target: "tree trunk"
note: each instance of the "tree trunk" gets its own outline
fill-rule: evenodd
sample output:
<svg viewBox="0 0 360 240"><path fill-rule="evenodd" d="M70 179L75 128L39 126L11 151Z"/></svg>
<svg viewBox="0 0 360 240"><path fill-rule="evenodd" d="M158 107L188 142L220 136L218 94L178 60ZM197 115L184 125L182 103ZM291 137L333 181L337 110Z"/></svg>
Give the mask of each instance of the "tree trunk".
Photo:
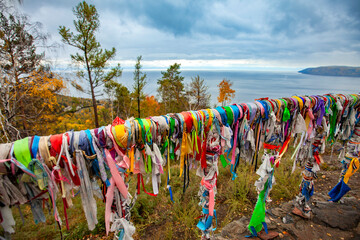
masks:
<svg viewBox="0 0 360 240"><path fill-rule="evenodd" d="M138 91L137 98L138 112L138 118L141 118L140 107L140 88L139 83L137 87ZM139 79L138 80L139 82Z"/></svg>
<svg viewBox="0 0 360 240"><path fill-rule="evenodd" d="M14 76L15 80L15 101L18 101L19 97L20 99L19 86L20 84L19 75L16 71L16 65L15 58L12 52L11 55L11 59L13 71ZM21 111L22 115L22 119L23 131L24 133L26 130L26 122L25 109L23 105L23 101L21 97L19 104L19 107Z"/></svg>
<svg viewBox="0 0 360 240"><path fill-rule="evenodd" d="M199 108L200 106L200 90L198 85L197 99L197 108ZM195 109L197 110L199 109Z"/></svg>
<svg viewBox="0 0 360 240"><path fill-rule="evenodd" d="M97 108L97 104L95 96L93 83L92 81L90 69L88 61L87 55L85 52L85 57L86 63L88 74L90 84L92 99L94 113L95 127L98 128L99 128L98 117Z"/></svg>
<svg viewBox="0 0 360 240"><path fill-rule="evenodd" d="M97 108L97 104L95 96L93 84L91 78L91 76L90 79L91 90L92 100L94 113L95 127L97 128L99 127L98 118ZM90 72L89 71L89 76L90 76Z"/></svg>

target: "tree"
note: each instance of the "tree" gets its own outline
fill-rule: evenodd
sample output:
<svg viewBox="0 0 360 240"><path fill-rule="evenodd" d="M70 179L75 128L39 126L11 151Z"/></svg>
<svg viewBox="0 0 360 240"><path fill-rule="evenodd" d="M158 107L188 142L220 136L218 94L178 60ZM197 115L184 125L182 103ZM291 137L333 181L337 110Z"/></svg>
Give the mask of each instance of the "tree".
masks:
<svg viewBox="0 0 360 240"><path fill-rule="evenodd" d="M137 57L137 61L135 65L134 78L133 92L132 94L136 100L137 102L137 109L139 119L141 116L141 110L140 103L145 97L143 90L147 82L146 81L147 74L142 73L141 69L142 67L141 63L142 57L141 55Z"/></svg>
<svg viewBox="0 0 360 240"><path fill-rule="evenodd" d="M222 104L222 106L225 106L227 102L230 102L235 96L235 90L234 90L231 88L233 84L230 80L224 79L223 79L218 86L219 88L219 96L217 97L218 101L218 102Z"/></svg>
<svg viewBox="0 0 360 240"><path fill-rule="evenodd" d="M75 82L72 83L76 88L86 93L91 95L94 113L95 127L99 127L98 118L96 97L99 96L96 89L105 83L117 77L120 77L122 72L119 64L108 71L105 69L109 66L108 61L114 58L116 53L115 47L110 50L102 49L100 43L97 42L95 34L98 30L100 25L99 20L99 15L94 5L89 5L84 1L78 4L73 10L74 15L78 19L74 21L76 33L71 32L69 28L62 26L59 27L59 31L63 42L80 50L80 53L73 54L70 55L72 60L76 65L84 67L87 71L78 70L77 75L80 79L85 79L89 84L90 90L85 89Z"/></svg>
<svg viewBox="0 0 360 240"><path fill-rule="evenodd" d="M105 85L105 91L112 99L111 105L113 105L113 109L115 110L116 115L120 117L121 118L125 119L131 116L132 114L132 100L130 92L127 87L126 87L119 83L114 81L108 81Z"/></svg>
<svg viewBox="0 0 360 240"><path fill-rule="evenodd" d="M19 84L23 78L23 77L35 70L44 56L44 54L37 54L35 45L36 41L43 37L42 35L34 36L30 31L31 28L37 28L38 24L30 24L25 16L16 16L11 14L7 17L2 13L0 13L0 34L1 44L0 53L2 57L1 68L2 73L9 78L13 78Z"/></svg>
<svg viewBox="0 0 360 240"><path fill-rule="evenodd" d="M13 141L32 133L36 130L37 126L43 130L38 124L52 120L46 115L54 113L57 103L56 94L60 92L64 87L62 79L54 75L49 68L39 65L45 54L36 54L36 45L44 42L47 38L40 33L38 23L31 23L24 15L1 12L0 15L0 111L0 131L4 134L0 134L0 141Z"/></svg>
<svg viewBox="0 0 360 240"><path fill-rule="evenodd" d="M162 103L164 106L164 112L180 112L184 110L185 102L185 91L183 81L184 77L179 75L182 73L179 71L180 67L180 64L175 63L168 68L166 72L161 72L162 78L157 81L157 83L159 86L157 90L161 98Z"/></svg>
<svg viewBox="0 0 360 240"><path fill-rule="evenodd" d="M192 78L192 80L189 86L188 94L190 98L191 109L194 110L204 109L209 107L210 103L209 104L211 95L208 92L208 87L209 86L205 85L205 82L203 78L202 80L198 74L195 78Z"/></svg>

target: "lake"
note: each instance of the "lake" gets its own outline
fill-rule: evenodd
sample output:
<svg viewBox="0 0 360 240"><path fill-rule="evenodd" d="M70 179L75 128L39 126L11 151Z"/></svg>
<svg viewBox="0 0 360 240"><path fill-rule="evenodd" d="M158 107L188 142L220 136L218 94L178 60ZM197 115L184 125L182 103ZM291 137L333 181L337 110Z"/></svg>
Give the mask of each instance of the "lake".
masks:
<svg viewBox="0 0 360 240"><path fill-rule="evenodd" d="M278 72L268 71L244 71L228 70L224 71L215 70L211 71L197 70L182 70L181 75L185 77L184 82L187 83L191 82L191 78L197 75L204 79L209 88L211 96L211 101L212 105L217 103L218 89L217 85L225 78L233 81L233 89L236 91L234 101L238 103L255 101L254 99L265 97L273 98L288 97L295 95L310 95L332 93L359 93L360 89L360 77L339 77L321 76L301 74L296 72L288 72L282 71ZM157 81L161 76L161 71L149 70L151 71L143 71L147 73L146 94L156 95ZM133 72L129 70L124 70L120 82L131 89L132 84Z"/></svg>
<svg viewBox="0 0 360 240"><path fill-rule="evenodd" d="M241 103L244 102L251 102L258 98L267 97L271 98L288 97L295 95L310 95L332 93L359 93L360 89L360 77L339 77L321 76L301 74L296 72L280 71L268 71L224 70L182 70L181 75L185 77L184 82L187 84L191 82L191 78L197 75L204 79L209 88L209 92L211 95L211 106L217 104L218 89L217 85L225 78L233 81L233 88L236 92L233 102ZM143 70L147 75L147 84L145 88L145 93L149 95L157 95L157 81L161 76L161 70ZM118 81L130 89L131 89L133 84L133 70L123 70L122 76ZM86 97L84 94L81 94L70 88L70 95Z"/></svg>

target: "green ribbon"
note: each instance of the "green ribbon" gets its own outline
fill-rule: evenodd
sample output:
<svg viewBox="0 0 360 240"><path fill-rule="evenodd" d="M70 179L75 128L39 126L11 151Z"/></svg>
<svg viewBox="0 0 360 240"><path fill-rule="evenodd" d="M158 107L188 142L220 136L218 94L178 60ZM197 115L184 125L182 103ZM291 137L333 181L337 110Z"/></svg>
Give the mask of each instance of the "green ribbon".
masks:
<svg viewBox="0 0 360 240"><path fill-rule="evenodd" d="M169 140L167 139L162 146L161 150L161 154L163 155L169 143Z"/></svg>
<svg viewBox="0 0 360 240"><path fill-rule="evenodd" d="M148 172L152 172L152 161L150 156L148 156L148 165L147 163L148 167Z"/></svg>
<svg viewBox="0 0 360 240"><path fill-rule="evenodd" d="M223 108L225 109L227 117L227 122L230 126L233 122L234 117L233 112L230 106L224 106Z"/></svg>
<svg viewBox="0 0 360 240"><path fill-rule="evenodd" d="M289 120L290 118L290 112L287 106L287 102L283 99L279 99L282 100L284 102L285 106L283 114L282 121L285 122Z"/></svg>
<svg viewBox="0 0 360 240"><path fill-rule="evenodd" d="M330 97L333 101L331 102L333 103L331 107L332 111L332 115L329 116L330 127L329 136L327 139L327 141L331 142L331 145L334 141L334 137L336 125L337 115L338 112L337 105L334 98L330 96Z"/></svg>
<svg viewBox="0 0 360 240"><path fill-rule="evenodd" d="M16 159L26 167L28 167L28 166L32 159L29 147L29 139L27 136L26 138L19 140L15 141L14 144L14 152Z"/></svg>
<svg viewBox="0 0 360 240"><path fill-rule="evenodd" d="M225 168L228 167L226 166L230 164L226 161L226 160L223 154L221 155L220 156L220 160L222 164L223 167Z"/></svg>
<svg viewBox="0 0 360 240"><path fill-rule="evenodd" d="M265 185L264 183L264 188L260 193L258 197L257 202L254 209L251 219L249 223L248 228L250 231L251 233L251 227L255 227L253 228L257 231L255 232L260 232L263 226L263 222L265 222L265 199L265 193L267 189L268 183L268 181L266 181Z"/></svg>

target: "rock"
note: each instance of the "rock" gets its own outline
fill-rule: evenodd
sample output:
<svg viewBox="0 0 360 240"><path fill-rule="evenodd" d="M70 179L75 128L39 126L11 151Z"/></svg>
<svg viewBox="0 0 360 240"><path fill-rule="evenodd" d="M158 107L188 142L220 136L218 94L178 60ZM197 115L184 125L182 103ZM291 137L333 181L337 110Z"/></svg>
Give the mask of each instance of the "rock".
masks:
<svg viewBox="0 0 360 240"><path fill-rule="evenodd" d="M284 211L287 213L291 212L291 210L292 210L294 206L293 201L288 201L290 202L287 202L281 205L281 207L283 210Z"/></svg>
<svg viewBox="0 0 360 240"><path fill-rule="evenodd" d="M293 219L288 213L285 217L284 216L282 220L284 224L286 224L293 223Z"/></svg>
<svg viewBox="0 0 360 240"><path fill-rule="evenodd" d="M316 206L312 210L314 217L313 221L320 224L334 228L338 228L342 230L350 230L356 227L360 220L360 209L350 205L330 202L317 202ZM352 199L348 199L343 202L348 202L348 204L355 204Z"/></svg>
<svg viewBox="0 0 360 240"><path fill-rule="evenodd" d="M293 206L293 202L291 201L284 203L280 206L275 208L269 209L266 211L272 216L278 217L282 217L284 216L292 210Z"/></svg>
<svg viewBox="0 0 360 240"><path fill-rule="evenodd" d="M301 219L302 220L300 220L296 222L295 223L295 227L297 230L304 231L308 226L309 228L310 223L309 225L309 221Z"/></svg>
<svg viewBox="0 0 360 240"><path fill-rule="evenodd" d="M360 235L360 222L359 222L355 230L355 233L359 235Z"/></svg>
<svg viewBox="0 0 360 240"><path fill-rule="evenodd" d="M316 204L316 202L321 202L326 201L330 198L327 194L319 193L315 193L311 199L312 202Z"/></svg>
<svg viewBox="0 0 360 240"><path fill-rule="evenodd" d="M267 215L265 218L265 221L269 230L272 230L277 228L277 226L276 222L271 220Z"/></svg>
<svg viewBox="0 0 360 240"><path fill-rule="evenodd" d="M268 209L267 212L268 214L274 217L281 217L285 212L284 210L278 207L276 208Z"/></svg>
<svg viewBox="0 0 360 240"><path fill-rule="evenodd" d="M216 234L213 239L216 240L225 240L227 239L223 237L219 234Z"/></svg>
<svg viewBox="0 0 360 240"><path fill-rule="evenodd" d="M228 224L222 229L221 236L226 238L232 238L240 236L243 233L247 230L248 220L247 218L243 217L241 219L234 221Z"/></svg>
<svg viewBox="0 0 360 240"><path fill-rule="evenodd" d="M266 231L262 231L258 233L258 237L262 240L270 240L275 238L279 236L279 233L278 232L270 231L267 233L264 232Z"/></svg>
<svg viewBox="0 0 360 240"><path fill-rule="evenodd" d="M347 205L357 208L359 211L360 209L360 201L358 200L354 197L344 197L341 199L343 204L346 205Z"/></svg>

